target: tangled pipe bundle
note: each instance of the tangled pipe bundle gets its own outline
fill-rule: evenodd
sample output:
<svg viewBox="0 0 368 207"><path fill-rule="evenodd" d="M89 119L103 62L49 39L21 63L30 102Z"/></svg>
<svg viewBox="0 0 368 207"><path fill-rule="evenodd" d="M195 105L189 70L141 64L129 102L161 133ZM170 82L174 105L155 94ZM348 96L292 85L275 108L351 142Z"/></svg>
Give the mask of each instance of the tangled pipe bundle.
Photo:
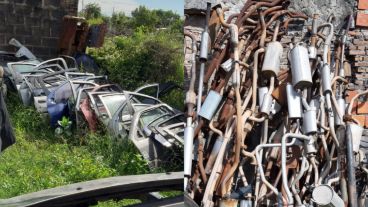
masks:
<svg viewBox="0 0 368 207"><path fill-rule="evenodd" d="M198 51L201 68L198 81L199 89L195 93L196 73L196 43L195 36L186 30L184 34L193 40L192 48L194 52L190 86L186 96L187 116L187 125L185 131L185 188L186 196L199 205L207 207L214 206L331 206L364 206L368 170L362 161L365 155L359 149L359 143L364 129L351 114L353 102L360 96L367 94L368 90L358 93L347 105L344 98L347 84L351 81L351 77L345 76L344 61L346 35L351 23L351 16L337 35L333 15L323 24L319 24L318 16L314 14L307 32L301 31L302 40L289 45L280 43L280 39L289 35L288 28L290 22L303 21L306 25L309 18L303 14L287 10L289 0L264 0L262 1L247 1L240 13L224 19L224 8L220 6L212 7L212 17L218 17L221 27L218 31L210 53L212 57L204 73L204 68L206 64L207 28L202 36L201 46ZM288 59L288 69L280 69L280 65L284 58Z"/></svg>

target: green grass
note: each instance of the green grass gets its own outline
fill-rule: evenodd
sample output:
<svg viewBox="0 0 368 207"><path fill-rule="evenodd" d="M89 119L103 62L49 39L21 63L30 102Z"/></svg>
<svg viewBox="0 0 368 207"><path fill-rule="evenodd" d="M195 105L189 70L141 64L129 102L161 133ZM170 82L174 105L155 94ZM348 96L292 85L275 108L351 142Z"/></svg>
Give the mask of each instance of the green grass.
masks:
<svg viewBox="0 0 368 207"><path fill-rule="evenodd" d="M100 202L99 201L97 205L94 205L94 207L119 207L132 205L141 203L141 201L137 199L122 199L124 200L116 201L112 200Z"/></svg>
<svg viewBox="0 0 368 207"><path fill-rule="evenodd" d="M103 131L93 134L88 134L84 136L73 136L67 137L63 136L55 137L54 130L49 127L47 119L31 107L24 107L19 100L16 94L9 94L6 101L16 136L16 143L4 151L0 156L0 199L8 198L28 193L73 183L114 176L163 172L165 169L149 169L146 162L132 143L126 139L117 139L108 135ZM98 207L120 207L140 203L140 199L125 199L118 201L111 200L100 202L94 206ZM162 197L173 197L181 194L181 192L173 191L161 192Z"/></svg>
<svg viewBox="0 0 368 207"><path fill-rule="evenodd" d="M84 147L71 147L66 144L51 144L46 141L35 141L27 140L24 132L16 130L17 139L17 143L2 154L0 158L0 175L1 179L0 188L0 198L7 198L26 193L33 192L62 185L100 178L113 176L117 174L116 170L106 165L102 160L95 156Z"/></svg>
<svg viewBox="0 0 368 207"><path fill-rule="evenodd" d="M0 186L0 198L7 198L27 193L72 183L119 175L127 175L149 173L150 171L145 161L136 149L132 143L127 140L117 140L103 133L89 134L83 137L74 136L70 137L55 137L54 132L49 126L48 122L36 110L31 107L23 107L16 94L9 94L7 100L8 109L11 116L11 120L16 134L16 143L4 151L0 157L0 175L1 179Z"/></svg>

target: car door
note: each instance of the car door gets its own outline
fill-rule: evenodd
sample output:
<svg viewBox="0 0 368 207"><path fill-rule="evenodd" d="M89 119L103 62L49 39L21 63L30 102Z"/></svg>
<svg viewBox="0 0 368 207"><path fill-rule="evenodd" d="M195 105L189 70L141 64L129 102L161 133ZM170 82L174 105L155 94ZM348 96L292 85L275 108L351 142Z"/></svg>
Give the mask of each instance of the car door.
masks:
<svg viewBox="0 0 368 207"><path fill-rule="evenodd" d="M120 106L121 105L125 103L127 98L123 93L114 93L112 94L102 94L97 96L96 99L98 99L98 101L96 101L97 110L96 111L98 118L105 126L107 126L113 116L119 108ZM102 105L97 106L97 102L98 104L100 102Z"/></svg>
<svg viewBox="0 0 368 207"><path fill-rule="evenodd" d="M15 89L19 90L20 84L22 83L23 79L23 75L28 74L34 70L34 69L37 64L29 62L14 62L12 63L7 63L7 66L11 74L11 78L10 79Z"/></svg>
<svg viewBox="0 0 368 207"><path fill-rule="evenodd" d="M151 166L157 167L160 163L160 156L162 152L164 147L167 147L169 143L165 140L159 139L155 139L155 137L147 136L144 132L144 128L159 117L165 114L170 113L174 114L172 108L165 104L157 104L146 108L139 111L135 113L132 120L130 129L129 133L129 137L145 159L149 161Z"/></svg>
<svg viewBox="0 0 368 207"><path fill-rule="evenodd" d="M138 93L146 95L151 96L157 99L159 98L159 84L156 83L152 84L148 84L138 88L133 92Z"/></svg>

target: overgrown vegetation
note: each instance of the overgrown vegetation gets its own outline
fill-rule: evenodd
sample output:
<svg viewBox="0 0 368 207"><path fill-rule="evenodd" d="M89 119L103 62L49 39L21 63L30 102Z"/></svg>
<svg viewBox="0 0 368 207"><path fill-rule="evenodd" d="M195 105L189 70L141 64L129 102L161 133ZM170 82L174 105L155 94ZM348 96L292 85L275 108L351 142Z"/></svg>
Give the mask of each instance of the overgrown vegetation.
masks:
<svg viewBox="0 0 368 207"><path fill-rule="evenodd" d="M109 25L109 36L105 41L103 48L89 48L87 52L94 57L98 65L102 70L102 74L108 75L111 81L120 84L125 90L133 90L144 84L156 82L161 83L172 81L181 86L184 81L184 59L182 51L183 39L182 31L183 21L178 14L173 13L172 11L154 10L150 10L143 6L137 8L128 16L120 12L115 13L110 17L106 17L101 14L101 8L96 4L88 4L81 13L87 20L93 24L102 21ZM183 109L184 91L175 91L162 100L179 109Z"/></svg>
<svg viewBox="0 0 368 207"><path fill-rule="evenodd" d="M3 180L0 184L0 198L6 198L67 184L84 181L113 176L149 173L150 171L146 162L139 153L131 142L125 139L117 140L103 133L89 134L84 137L55 137L52 129L48 127L48 122L35 109L24 107L20 102L16 94L9 94L7 102L11 118L18 142L13 146L3 152L0 157L0 176Z"/></svg>

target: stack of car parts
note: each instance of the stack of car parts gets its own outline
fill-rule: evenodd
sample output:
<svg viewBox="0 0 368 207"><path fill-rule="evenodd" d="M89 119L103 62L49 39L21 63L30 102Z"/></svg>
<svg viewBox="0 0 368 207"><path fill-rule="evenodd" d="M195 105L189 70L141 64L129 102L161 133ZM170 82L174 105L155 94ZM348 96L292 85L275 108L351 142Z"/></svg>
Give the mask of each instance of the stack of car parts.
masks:
<svg viewBox="0 0 368 207"><path fill-rule="evenodd" d="M239 14L229 16L225 21L224 16L225 7L221 5L208 5L207 23L211 13L217 16L221 25L210 51L208 28L206 24L200 41L188 31L183 34L193 40L192 48L195 52L192 58L193 63L190 86L186 96L186 115L184 160L185 190L191 206L285 206L365 206L367 192L367 161L365 151L361 150L360 141L364 132L364 125L352 115L355 103L368 93L367 86L362 90L358 90L348 103L345 100L349 83L354 81L348 66L344 67L350 60L345 57L345 45L350 41L348 32L352 26L352 17L348 16L343 26L337 27L333 14L326 20L322 20L316 15L310 18L301 13L288 11L288 0L280 0L247 1ZM297 25L304 24L299 31L290 31L294 21ZM201 66L198 77L196 74L195 61L200 61ZM210 60L205 71L206 60Z"/></svg>
<svg viewBox="0 0 368 207"><path fill-rule="evenodd" d="M7 62L6 69L10 87L17 91L24 105L36 107L37 111L48 116L52 127L58 127L56 132L62 131L63 126L61 120L65 117L69 118L69 123L74 124L76 130L83 134L89 131L96 131L100 123L111 134L117 137L131 139L146 160L147 159L152 167L164 166L163 164L176 162L177 166L182 166L182 154L184 130L184 114L159 100L161 96L173 89L178 88L176 84L149 84L141 87L132 92L123 90L119 85L109 84L106 76L97 76L92 73L79 72L76 60L68 56L61 56L57 58L48 60L42 62L34 58L16 62Z"/></svg>

